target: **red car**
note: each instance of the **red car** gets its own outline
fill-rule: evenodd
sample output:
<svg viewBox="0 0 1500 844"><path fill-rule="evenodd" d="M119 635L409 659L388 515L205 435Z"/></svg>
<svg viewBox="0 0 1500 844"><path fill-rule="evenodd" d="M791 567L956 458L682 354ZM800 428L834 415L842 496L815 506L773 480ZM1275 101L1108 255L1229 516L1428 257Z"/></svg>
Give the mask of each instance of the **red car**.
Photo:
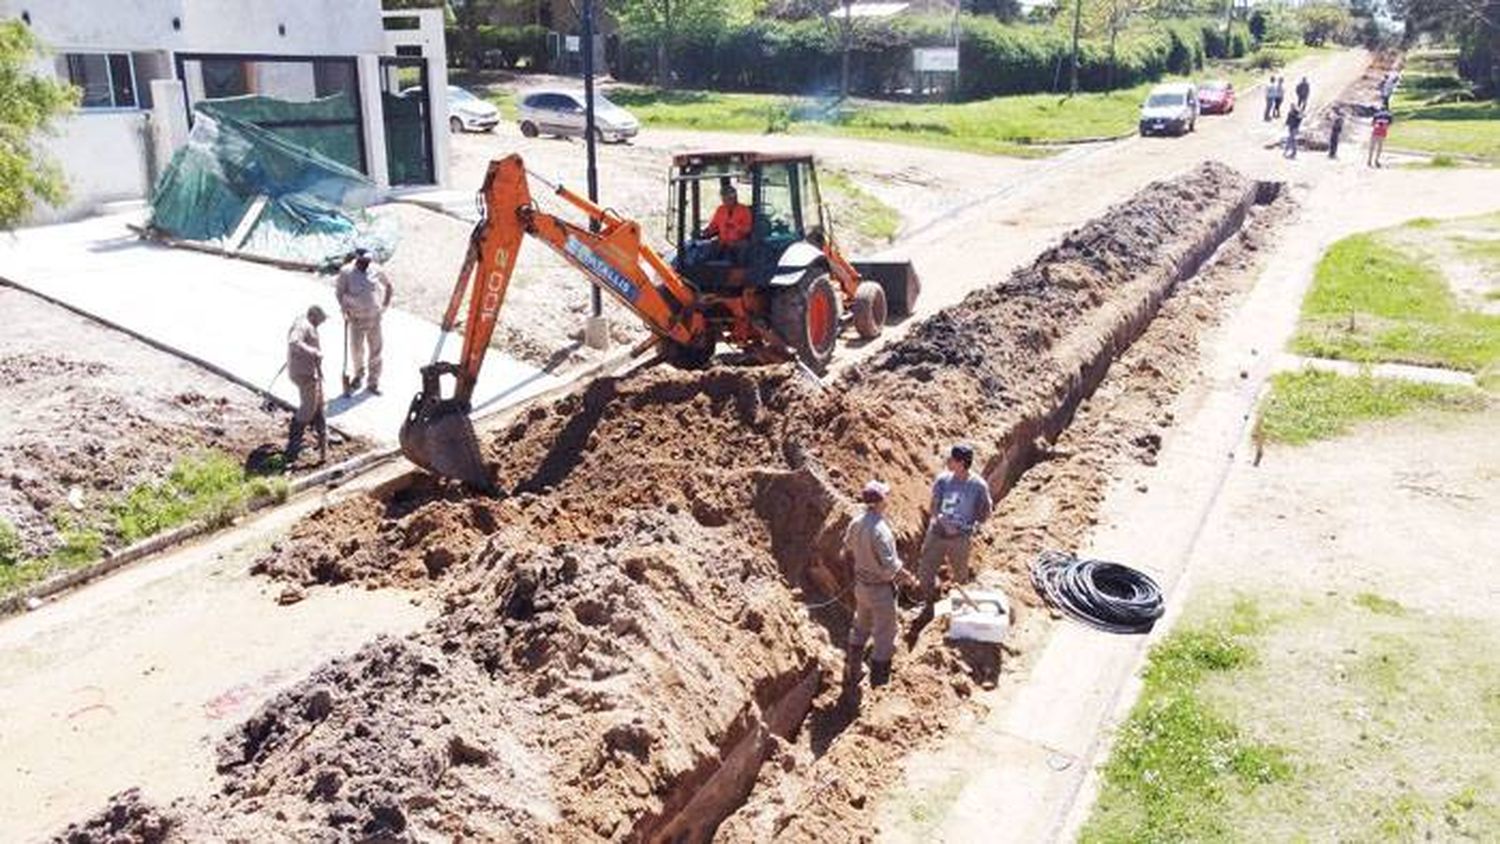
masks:
<svg viewBox="0 0 1500 844"><path fill-rule="evenodd" d="M1200 114L1228 114L1234 110L1235 102L1235 93L1233 85L1229 81L1219 80L1205 82L1199 85L1198 92Z"/></svg>

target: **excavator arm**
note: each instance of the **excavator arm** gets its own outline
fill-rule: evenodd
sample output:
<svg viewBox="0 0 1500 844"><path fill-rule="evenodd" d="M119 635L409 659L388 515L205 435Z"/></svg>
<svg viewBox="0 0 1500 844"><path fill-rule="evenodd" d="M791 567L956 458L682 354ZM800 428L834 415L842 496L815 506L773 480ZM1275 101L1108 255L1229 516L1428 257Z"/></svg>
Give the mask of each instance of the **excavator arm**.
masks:
<svg viewBox="0 0 1500 844"><path fill-rule="evenodd" d="M593 226L582 226L538 209L533 201L527 171L519 155L491 161L481 192L485 214L471 235L468 251L442 322L443 337L452 331L467 303L462 349L457 363L440 362L441 339L433 363L422 369L423 388L414 398L400 433L401 448L410 461L439 475L456 478L481 489L492 490L494 477L483 461L469 416L473 392L503 304L522 242L528 235L547 245L590 280L636 314L656 336L688 347L702 342L709 328L698 306L697 294L641 237L639 225L597 205L562 186L553 187L557 196L583 213ZM445 375L455 380L451 396L444 399L441 388Z"/></svg>

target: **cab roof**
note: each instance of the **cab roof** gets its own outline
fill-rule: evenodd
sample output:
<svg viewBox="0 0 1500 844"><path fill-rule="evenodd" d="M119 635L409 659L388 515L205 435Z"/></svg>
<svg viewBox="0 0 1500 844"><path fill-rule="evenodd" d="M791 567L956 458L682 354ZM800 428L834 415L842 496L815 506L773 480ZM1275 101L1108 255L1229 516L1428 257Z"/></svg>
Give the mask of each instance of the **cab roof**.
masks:
<svg viewBox="0 0 1500 844"><path fill-rule="evenodd" d="M729 164L743 166L749 166L757 164L810 162L814 158L810 152L765 152L742 150L712 150L710 151L695 151L678 154L673 157L673 165L679 167L698 167L716 164Z"/></svg>

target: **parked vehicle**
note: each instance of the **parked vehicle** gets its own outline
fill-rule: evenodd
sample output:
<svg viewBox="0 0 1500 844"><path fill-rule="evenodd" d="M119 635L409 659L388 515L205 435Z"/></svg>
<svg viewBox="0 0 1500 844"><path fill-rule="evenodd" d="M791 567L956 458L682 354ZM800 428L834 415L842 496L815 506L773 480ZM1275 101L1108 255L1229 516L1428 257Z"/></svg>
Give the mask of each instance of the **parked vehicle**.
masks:
<svg viewBox="0 0 1500 844"><path fill-rule="evenodd" d="M1199 110L1200 114L1228 114L1234 111L1235 103L1235 90L1232 83L1226 80L1209 80L1198 85L1198 92Z"/></svg>
<svg viewBox="0 0 1500 844"><path fill-rule="evenodd" d="M451 132L458 133L466 131L490 132L498 125L500 118L499 111L493 104L458 86L451 85L447 87L448 97L448 122ZM424 89L418 85L400 91L403 97L421 96Z"/></svg>
<svg viewBox="0 0 1500 844"><path fill-rule="evenodd" d="M1198 111L1198 100L1196 88L1192 83L1167 83L1152 88L1142 108L1138 131L1143 136L1154 134L1169 134L1182 135L1195 130Z"/></svg>
<svg viewBox="0 0 1500 844"><path fill-rule="evenodd" d="M536 137L543 134L564 137L583 137L585 130L585 101L582 93L559 90L540 90L527 93L521 99L518 109L518 124L525 137ZM595 93L595 126L598 140L606 142L623 142L637 135L640 128L639 121L628 111Z"/></svg>

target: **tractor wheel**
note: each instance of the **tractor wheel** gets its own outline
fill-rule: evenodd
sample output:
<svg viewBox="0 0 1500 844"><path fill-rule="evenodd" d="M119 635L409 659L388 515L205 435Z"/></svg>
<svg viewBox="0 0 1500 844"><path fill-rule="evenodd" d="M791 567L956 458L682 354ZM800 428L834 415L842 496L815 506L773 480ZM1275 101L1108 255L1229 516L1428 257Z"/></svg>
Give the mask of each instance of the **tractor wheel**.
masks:
<svg viewBox="0 0 1500 844"><path fill-rule="evenodd" d="M855 328L860 337L867 340L876 338L882 333L887 317L887 303L884 289L878 283L871 281L863 281L857 287L851 308Z"/></svg>
<svg viewBox="0 0 1500 844"><path fill-rule="evenodd" d="M826 270L815 268L807 271L797 284L776 289L771 302L771 325L801 361L819 375L824 374L833 354L839 329L840 301Z"/></svg>
<svg viewBox="0 0 1500 844"><path fill-rule="evenodd" d="M715 354L717 338L711 334L706 334L696 342L691 344L684 344L668 339L661 340L662 356L665 361L676 368L686 370L697 370L705 368L710 364Z"/></svg>
<svg viewBox="0 0 1500 844"><path fill-rule="evenodd" d="M524 137L529 138L536 138L539 134L539 130L537 126L530 121L523 121L520 125L520 130Z"/></svg>

